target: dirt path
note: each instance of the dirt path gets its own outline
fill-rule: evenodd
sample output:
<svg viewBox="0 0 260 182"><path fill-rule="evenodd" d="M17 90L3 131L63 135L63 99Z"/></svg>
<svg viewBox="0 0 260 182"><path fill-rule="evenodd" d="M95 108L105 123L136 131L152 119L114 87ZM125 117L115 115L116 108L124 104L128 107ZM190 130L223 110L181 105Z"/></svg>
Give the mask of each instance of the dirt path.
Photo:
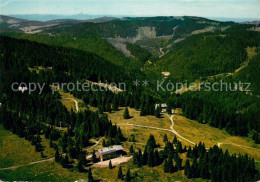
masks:
<svg viewBox="0 0 260 182"><path fill-rule="evenodd" d="M53 157L48 159L32 162L27 164L24 164L20 165L4 168L0 168L0 172L2 170L12 170L16 169L20 167L31 165L45 162L50 161L54 161L55 158Z"/></svg>
<svg viewBox="0 0 260 182"><path fill-rule="evenodd" d="M50 158L38 161L33 162L26 164L25 164L14 166L9 167L5 168L0 168L0 172L2 170L14 170L18 168L30 165L41 163L50 161L54 161L55 159L55 157L52 157ZM88 150L97 146L99 143L101 139L98 141L92 146L84 150ZM65 154L61 154L64 156L65 156Z"/></svg>
<svg viewBox="0 0 260 182"><path fill-rule="evenodd" d="M79 112L78 101L74 100L76 99L68 98L61 98L65 100L70 100L74 101L75 105L76 111Z"/></svg>
<svg viewBox="0 0 260 182"><path fill-rule="evenodd" d="M174 129L173 127L174 125L173 119L174 115L170 116L166 114L170 119L172 123L172 126L170 127L172 130L172 132L180 138L194 145L195 145L197 144L183 137L175 130ZM236 144L232 143L226 143L220 142L216 144L218 145L216 146L221 147L221 145L231 145L245 148L257 150L260 150L260 149L246 146Z"/></svg>
<svg viewBox="0 0 260 182"><path fill-rule="evenodd" d="M194 145L195 145L197 144L187 139L182 136L173 128L174 124L173 119L174 115L170 116L168 114L164 114L168 117L169 117L170 120L172 124L170 128L171 129L167 129L155 127L142 125L132 124L117 124L117 126L130 126L139 127L153 129L164 131L168 131L173 133L177 136L183 140L184 140Z"/></svg>
<svg viewBox="0 0 260 182"><path fill-rule="evenodd" d="M217 143L218 147L221 147L221 145L233 145L239 147L248 148L249 149L260 150L260 149L252 147L245 146L232 143Z"/></svg>
<svg viewBox="0 0 260 182"><path fill-rule="evenodd" d="M170 128L170 129L159 128L155 127L142 125L130 124L116 124L119 126L130 126L146 128L159 130L164 131L168 131L173 133L178 137L193 145L196 145L196 143L180 135L174 128L174 123L173 119L174 115L169 116L168 114L165 114L170 120L172 124ZM221 142L217 143L218 147L220 147L222 145L232 145L245 148L251 149L260 150L260 149L246 146L236 144L232 143L226 143ZM205 148L208 149L210 148Z"/></svg>
<svg viewBox="0 0 260 182"><path fill-rule="evenodd" d="M174 124L173 119L174 115L169 116L170 115L166 114L167 117L169 117L169 120L170 118L172 124L170 128L172 132L173 133L180 138L194 145L195 145L197 144L187 139L182 136L173 128L174 126Z"/></svg>
<svg viewBox="0 0 260 182"><path fill-rule="evenodd" d="M117 124L117 126L130 126L139 127L153 129L167 131L171 131L169 132L173 131L169 129L160 128L149 126L142 125L132 124Z"/></svg>
<svg viewBox="0 0 260 182"><path fill-rule="evenodd" d="M163 51L163 48L160 48L159 50L160 54L159 58L163 57L165 54Z"/></svg>
<svg viewBox="0 0 260 182"><path fill-rule="evenodd" d="M94 148L99 144L102 139L101 137L99 140L95 142L95 144L88 148L84 149L86 151ZM91 154L91 156L92 156L92 155Z"/></svg>

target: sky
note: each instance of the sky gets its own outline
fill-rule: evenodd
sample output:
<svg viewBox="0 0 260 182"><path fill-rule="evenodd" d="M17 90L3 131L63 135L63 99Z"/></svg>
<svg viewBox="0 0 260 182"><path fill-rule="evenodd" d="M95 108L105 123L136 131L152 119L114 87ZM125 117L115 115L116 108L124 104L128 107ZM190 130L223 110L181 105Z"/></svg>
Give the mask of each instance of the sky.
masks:
<svg viewBox="0 0 260 182"><path fill-rule="evenodd" d="M0 14L4 15L31 14L41 14L64 15L86 14L89 15L107 15L142 16L194 16L209 17L251 18L260 19L260 0L0 0Z"/></svg>

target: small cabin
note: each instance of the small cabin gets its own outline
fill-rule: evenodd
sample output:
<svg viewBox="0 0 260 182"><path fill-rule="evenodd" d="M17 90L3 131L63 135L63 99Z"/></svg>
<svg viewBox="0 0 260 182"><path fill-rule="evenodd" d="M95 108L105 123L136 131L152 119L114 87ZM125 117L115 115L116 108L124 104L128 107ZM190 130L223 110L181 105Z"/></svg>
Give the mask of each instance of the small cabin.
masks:
<svg viewBox="0 0 260 182"><path fill-rule="evenodd" d="M123 155L125 153L122 146L120 145L115 145L113 146L112 146L105 148L100 149L95 153L97 158L101 161L103 161L119 157Z"/></svg>
<svg viewBox="0 0 260 182"><path fill-rule="evenodd" d="M157 104L155 105L155 109L157 109L157 107L161 107L161 112L165 113L167 110L167 104L165 103L161 103L163 104Z"/></svg>

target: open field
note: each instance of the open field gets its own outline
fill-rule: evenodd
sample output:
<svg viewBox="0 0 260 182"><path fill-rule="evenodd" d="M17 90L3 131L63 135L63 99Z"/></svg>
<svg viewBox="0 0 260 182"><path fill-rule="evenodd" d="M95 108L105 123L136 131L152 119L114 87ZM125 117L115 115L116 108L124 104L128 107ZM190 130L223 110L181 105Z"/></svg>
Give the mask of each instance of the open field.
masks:
<svg viewBox="0 0 260 182"><path fill-rule="evenodd" d="M87 173L80 173L75 169L74 171L72 168L70 173L69 169L62 168L62 166L61 165L55 162L46 162L44 163L36 164L19 168L15 170L10 170L0 171L0 178L6 180L15 181L13 180L32 181L73 181L81 179L87 179Z"/></svg>
<svg viewBox="0 0 260 182"><path fill-rule="evenodd" d="M157 118L154 116L140 116L140 111L138 111L132 108L128 108L130 116L133 118L129 119L124 119L123 116L124 112L124 108L118 108L120 109L119 111L108 114L109 119L114 123L112 124L137 124L141 125L150 126L167 129L170 129L171 123L168 117L162 115L161 118Z"/></svg>
<svg viewBox="0 0 260 182"><path fill-rule="evenodd" d="M13 134L9 131L5 130L1 124L0 127L0 168L2 168L26 164L44 159L43 157L42 159L40 152L35 152L35 147L31 145L31 143L23 138L19 138L18 136ZM55 152L53 149L49 148L49 141L47 140L42 136L41 135L42 141L42 145L44 146L44 150L43 153L46 157L46 158L54 156Z"/></svg>
<svg viewBox="0 0 260 182"><path fill-rule="evenodd" d="M156 130L144 128L135 127L131 126L122 126L120 127L124 136L128 138L129 137L132 135L135 135L136 142L128 142L128 141L123 144L123 146L127 151L132 144L134 147L135 148L140 148L143 150L150 135L151 134L155 136L156 142L161 146L162 150L164 146L163 138L164 134L167 134L169 142L170 141L172 141L175 135L174 136L171 132Z"/></svg>
<svg viewBox="0 0 260 182"><path fill-rule="evenodd" d="M224 143L219 146L224 149L228 149L230 153L237 153L246 154L246 153L252 157L254 157L256 161L260 161L260 145L255 144L251 139L244 137L233 136L229 135L226 131L217 129L212 127L207 124L201 124L197 122L190 120L183 116L177 115L175 115L173 119L174 123L174 129L183 136L188 139L196 143L200 141L204 142L206 146L207 147L211 147L220 143ZM253 147L251 148L245 148L247 147ZM237 145L241 145L239 146L235 146Z"/></svg>
<svg viewBox="0 0 260 182"><path fill-rule="evenodd" d="M201 124L195 121L190 120L183 116L178 114L173 116L174 125L174 129L182 136L198 144L200 141L205 143L206 147L213 147L214 145L218 145L225 150L228 149L230 153L236 153L247 154L252 157L254 157L256 161L260 161L260 145L255 144L250 138L244 137L232 136L225 131L212 127L207 124ZM132 124L149 126L167 129L170 129L171 123L169 118L163 115L162 118L157 118L153 116L140 116L140 112L133 109L129 108L129 114L134 118L128 119L123 119L123 107L120 111L109 114L109 118L113 123L118 124ZM133 145L137 147L143 148L150 134L152 134L156 137L156 141L163 146L163 136L166 132L170 141L174 138L174 134L169 131L164 131L145 128L136 127L132 126L120 126L123 132L124 136L128 137L134 133L137 142ZM191 144L179 138L183 144L183 145L190 146ZM123 147L129 148L132 142L126 142Z"/></svg>
<svg viewBox="0 0 260 182"><path fill-rule="evenodd" d="M77 109L75 101L78 103L78 109L79 111L83 111L87 108L86 107L83 101L82 100L75 97L71 94L66 92L64 92L59 89L58 91L61 96L62 99L61 100L62 103L70 112L72 108L72 110L77 112Z"/></svg>

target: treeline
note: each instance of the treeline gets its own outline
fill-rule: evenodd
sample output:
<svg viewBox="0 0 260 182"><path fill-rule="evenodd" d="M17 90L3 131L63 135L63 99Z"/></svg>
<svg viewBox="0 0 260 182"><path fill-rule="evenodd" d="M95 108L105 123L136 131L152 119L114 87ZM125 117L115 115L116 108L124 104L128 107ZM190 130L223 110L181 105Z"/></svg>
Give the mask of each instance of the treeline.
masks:
<svg viewBox="0 0 260 182"><path fill-rule="evenodd" d="M140 114L141 116L152 115L160 116L160 108L158 108L155 112L155 103L159 101L159 99L152 96L141 89L141 86L136 88L130 86L130 90L127 90L123 92L114 93L114 92L107 90L108 91L103 91L99 90L99 86L94 86L92 87L98 90L94 91L90 90L87 92L81 92L73 91L71 92L74 96L83 100L86 105L91 105L89 106L97 107L100 114L103 114L103 112L107 112L118 111L120 106L121 107L128 107L136 109L141 111Z"/></svg>
<svg viewBox="0 0 260 182"><path fill-rule="evenodd" d="M183 114L187 117L196 120L201 123L208 122L211 126L216 127L221 129L225 128L229 133L236 135L245 136L252 130L260 131L260 127L259 123L260 114L259 105L260 101L259 98L253 96L249 96L244 93L240 92L206 92L200 91L202 92L188 92L183 94L181 98Z"/></svg>
<svg viewBox="0 0 260 182"><path fill-rule="evenodd" d="M183 169L182 163L182 159L180 158L179 153L182 153L187 151L185 146L183 149L181 142L177 140L176 136L172 142L168 141L167 135L164 136L164 141L165 145L164 150L157 151L159 150L155 149L159 147L153 135L150 135L144 150L142 153L141 149L138 149L138 151L134 151L133 147L131 145L130 149L130 153L134 154L133 155L133 164L137 166L138 167L140 167L144 165L148 165L150 167L158 166L159 165L163 163L164 163L164 172L168 173L172 173Z"/></svg>
<svg viewBox="0 0 260 182"><path fill-rule="evenodd" d="M159 151L156 148L160 147L156 143L154 136L150 134L150 136L143 152L139 148L136 152L132 145L129 150L133 155L133 163L136 167L140 167L144 165L151 167L157 166L163 164L163 168L165 173L172 173L176 172L180 170L184 170L184 174L190 179L195 178L211 179L213 181L254 181L260 178L259 172L255 169L255 163L254 159L249 157L246 155L243 156L239 154L238 156L234 155L236 154L230 155L228 151L223 152L221 149L216 146L209 149L206 149L204 144L200 142L200 143L192 148L190 146L189 148L183 147L181 142L175 137L172 142L167 140L169 139L166 134L163 140L165 144L164 149ZM183 159L178 155L182 153L186 153L187 158L184 165Z"/></svg>
<svg viewBox="0 0 260 182"><path fill-rule="evenodd" d="M184 170L185 175L189 178L197 178L210 179L214 182L223 181L254 181L259 179L259 173L255 167L255 163L254 159L249 157L246 155L243 156L241 155L236 156L235 154L231 155L229 153L227 150L224 153L219 147L215 146L207 151L204 145L200 143L199 145L194 147L193 149L189 148L187 154L187 159L185 163Z"/></svg>
<svg viewBox="0 0 260 182"><path fill-rule="evenodd" d="M260 137L259 132L254 132L252 138L256 144L260 144Z"/></svg>

